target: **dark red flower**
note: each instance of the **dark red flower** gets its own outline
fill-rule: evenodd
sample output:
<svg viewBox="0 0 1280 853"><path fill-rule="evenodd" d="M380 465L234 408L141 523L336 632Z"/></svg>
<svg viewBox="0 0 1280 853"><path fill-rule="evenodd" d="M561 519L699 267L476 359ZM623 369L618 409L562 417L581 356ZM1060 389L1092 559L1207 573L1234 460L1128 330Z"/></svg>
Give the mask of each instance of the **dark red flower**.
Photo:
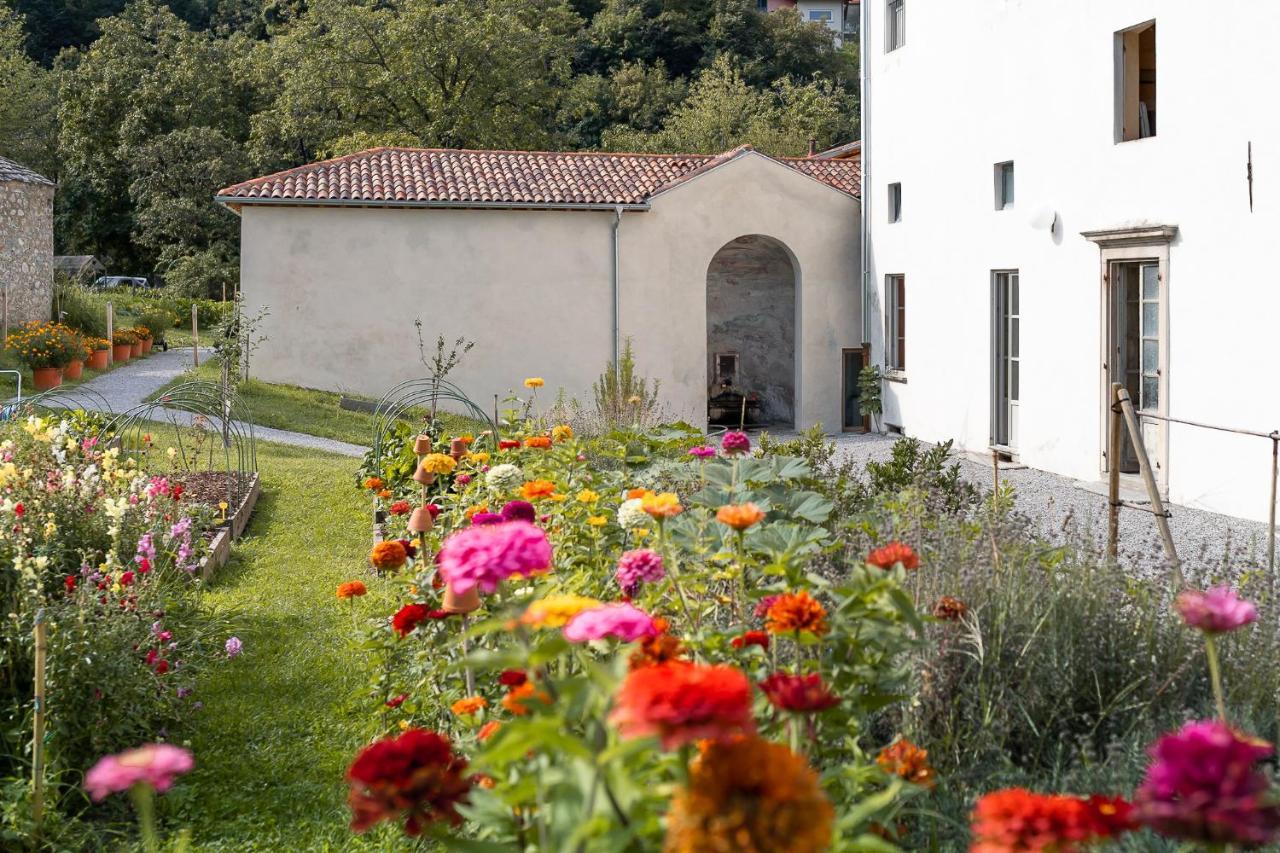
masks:
<svg viewBox="0 0 1280 853"><path fill-rule="evenodd" d="M129 586L134 582L135 576L133 571L126 571L122 573L119 581L122 586Z"/></svg>
<svg viewBox="0 0 1280 853"><path fill-rule="evenodd" d="M169 663L165 660L161 659L155 664L154 670L157 675L163 675L169 670Z"/></svg>
<svg viewBox="0 0 1280 853"><path fill-rule="evenodd" d="M896 563L901 563L904 569L911 570L918 569L920 564L919 557L909 545L896 541L892 541L886 545L871 551L867 558L869 564L885 570L891 569Z"/></svg>
<svg viewBox="0 0 1280 853"><path fill-rule="evenodd" d="M417 728L411 728L396 737L381 740L361 750L345 775L350 785L348 801L353 813L351 829L362 833L381 821L405 819L404 831L407 836L419 836L428 823L443 820L455 826L462 822L456 806L466 802L472 781L465 775L467 761L453 752L449 740L440 734Z"/></svg>
<svg viewBox="0 0 1280 853"><path fill-rule="evenodd" d="M413 631L421 621L430 617L431 611L424 605L415 603L403 606L392 618L392 626L399 637L403 638Z"/></svg>
<svg viewBox="0 0 1280 853"><path fill-rule="evenodd" d="M77 579L75 575L69 575L65 577L64 582L67 592L72 593L76 589Z"/></svg>
<svg viewBox="0 0 1280 853"><path fill-rule="evenodd" d="M15 504L14 508L14 512L16 516L20 518L24 516L25 510L23 503L20 502Z"/></svg>
<svg viewBox="0 0 1280 853"><path fill-rule="evenodd" d="M148 651L145 660L148 667L152 666L156 661L158 657L158 653L156 649L153 648Z"/></svg>
<svg viewBox="0 0 1280 853"><path fill-rule="evenodd" d="M389 511L392 515L397 516L408 514L412 508L408 500L401 500L393 503L389 506Z"/></svg>
<svg viewBox="0 0 1280 853"><path fill-rule="evenodd" d="M152 569L149 559L144 557L138 562L138 569L139 573L144 574L149 573Z"/></svg>
<svg viewBox="0 0 1280 853"><path fill-rule="evenodd" d="M795 675L779 672L771 675L759 684L771 704L782 710L805 713L818 712L834 706L840 701L823 682L819 674Z"/></svg>
<svg viewBox="0 0 1280 853"><path fill-rule="evenodd" d="M521 445L520 441L516 440L499 440L499 450L518 449Z"/></svg>
<svg viewBox="0 0 1280 853"><path fill-rule="evenodd" d="M405 539L398 540L403 547L407 556L412 559L416 557L417 553L417 548L412 544L411 540Z"/></svg>
<svg viewBox="0 0 1280 853"><path fill-rule="evenodd" d="M393 709L397 708L405 702L409 694L403 693L386 700L385 705L389 708Z"/></svg>
<svg viewBox="0 0 1280 853"><path fill-rule="evenodd" d="M500 685L511 687L516 687L528 682L528 676L523 670L510 669L502 671L498 680Z"/></svg>
<svg viewBox="0 0 1280 853"><path fill-rule="evenodd" d="M180 500L185 489L183 484L179 483L174 485L172 488L171 494L174 501L178 501Z"/></svg>
<svg viewBox="0 0 1280 853"><path fill-rule="evenodd" d="M754 614L756 618L762 619L766 617L770 608L781 596L776 594L763 597L757 602L754 609Z"/></svg>
<svg viewBox="0 0 1280 853"><path fill-rule="evenodd" d="M441 507L433 503L429 503L424 505L433 520L438 517L441 512Z"/></svg>
<svg viewBox="0 0 1280 853"><path fill-rule="evenodd" d="M746 631L743 635L734 638L731 642L733 648L740 649L752 646L757 646L767 650L769 647L769 636L767 632L756 630Z"/></svg>

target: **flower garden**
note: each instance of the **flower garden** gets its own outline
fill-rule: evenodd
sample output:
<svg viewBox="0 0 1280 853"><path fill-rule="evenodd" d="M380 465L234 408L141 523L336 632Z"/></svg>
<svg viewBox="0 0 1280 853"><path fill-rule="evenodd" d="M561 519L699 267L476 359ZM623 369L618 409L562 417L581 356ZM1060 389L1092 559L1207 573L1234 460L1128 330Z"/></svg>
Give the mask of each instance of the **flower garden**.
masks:
<svg viewBox="0 0 1280 853"><path fill-rule="evenodd" d="M682 424L595 431L541 419L526 405L495 431L481 422L467 435L429 419L314 489L372 509L374 536L353 514L306 503L279 514L268 495L246 550L288 529L290 553L269 555L316 579L306 601L327 601L293 630L241 628L259 599L289 594L236 560L206 588L192 573L217 508L192 506L164 471L164 454L124 459L90 418L31 419L1 426L8 606L8 707L23 709L7 722L10 832L29 839L32 634L37 619L49 623L48 823L80 826L73 838L127 837L146 848L289 849L608 850L726 851L935 850L1010 851L1260 849L1280 835L1280 805L1272 765L1280 682L1271 579L1247 570L1176 591L1105 564L1083 539L1051 544L1009 509L1008 493L984 494L961 480L941 450L902 440L889 461L854 470L816 433L787 443L730 432L710 438ZM201 712L251 688L230 675L262 654L291 655L306 649L307 620L332 626L342 670L323 683L340 695L322 725L345 768L322 770L294 800L229 829L211 815L224 797L254 809L235 758L200 746L247 715ZM258 751L272 724L309 713L289 701L254 706L246 750ZM329 553L306 549L304 530L339 522L343 546ZM239 610L212 607L220 586L246 585ZM271 836L262 824L300 822Z"/></svg>

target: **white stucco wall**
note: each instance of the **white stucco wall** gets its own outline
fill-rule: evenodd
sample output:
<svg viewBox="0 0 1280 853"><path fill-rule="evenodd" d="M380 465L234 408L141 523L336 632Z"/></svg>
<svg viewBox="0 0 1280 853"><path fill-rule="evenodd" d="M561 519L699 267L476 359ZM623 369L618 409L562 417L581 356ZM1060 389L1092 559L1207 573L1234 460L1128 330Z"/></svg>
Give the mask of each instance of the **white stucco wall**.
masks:
<svg viewBox="0 0 1280 853"><path fill-rule="evenodd" d="M881 300L885 274L904 273L907 280L908 382L888 384L885 420L929 441L953 438L969 449L986 449L989 437L990 279L992 269L1019 269L1022 305L1021 461L1084 480L1100 479L1102 442L1100 250L1079 232L1145 223L1177 226L1180 234L1169 249L1167 404L1170 416L1267 431L1280 427L1280 397L1273 374L1280 359L1280 288L1275 287L1270 247L1280 222L1280 112L1267 105L1280 84L1280 6L1252 1L1226 10L1187 0L983 0L973 3L908 0L905 47L884 52L884 3L871 3L866 59L871 91L865 125L870 152L870 278ZM1175 502L1258 519L1266 517L1270 443L1174 425L1169 434L1168 488ZM1157 22L1158 136L1115 144L1113 33L1153 19ZM1015 160L1017 199L1012 210L994 211L993 163ZM903 183L903 221L887 224L885 200L889 182ZM1057 236L1028 224L1042 209L1058 213ZM1251 141L1255 176L1253 212L1249 208L1245 152Z"/></svg>
<svg viewBox="0 0 1280 853"><path fill-rule="evenodd" d="M242 210L242 287L249 310L265 305L272 312L262 327L268 338L256 355L253 373L264 380L376 395L408 377L421 376L413 319L421 315L429 345L440 332L450 340L462 334L478 343L451 378L485 409L528 376L539 375L548 383L541 396L551 401L558 387L590 404L592 383L612 356L612 212L568 211L352 208L245 205ZM858 346L858 201L761 155L747 154L656 197L650 210L625 212L620 225L621 330L633 338L640 371L662 380L662 396L672 414L703 424L706 413L706 273L714 254L728 241L747 234L765 234L787 245L798 273L799 331L797 406L801 426L819 421L837 430L840 422L840 346Z"/></svg>

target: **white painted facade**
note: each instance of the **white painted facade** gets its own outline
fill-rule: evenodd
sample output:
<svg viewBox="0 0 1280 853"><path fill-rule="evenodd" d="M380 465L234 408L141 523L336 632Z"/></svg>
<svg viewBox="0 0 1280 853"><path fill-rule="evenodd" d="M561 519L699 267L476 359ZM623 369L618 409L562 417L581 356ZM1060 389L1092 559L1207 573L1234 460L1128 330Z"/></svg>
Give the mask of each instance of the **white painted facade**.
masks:
<svg viewBox="0 0 1280 853"><path fill-rule="evenodd" d="M1019 272L1020 372L1015 455L1022 463L1086 481L1104 479L1109 287L1100 243L1081 234L1141 227L1147 231L1110 250L1116 259L1157 261L1159 280L1156 414L1265 432L1280 428L1280 295L1273 248L1280 230L1280 112L1272 103L1280 85L1280 5L1258 0L1212 5L1186 0L905 0L905 44L886 51L886 12L892 0L872 0L864 16L863 192L868 252L865 272L875 358L884 364L886 275L905 276L905 369L886 385L884 421L928 441L953 439L965 449L986 452L993 440L993 272ZM1176 503L1256 519L1267 518L1272 444L1267 440L1151 421L1146 429L1169 497ZM1116 33L1155 20L1156 135L1117 143L1117 79L1123 68ZM996 210L994 166L1013 160L1016 187L1012 207ZM886 204L891 183L901 183L901 220L889 223Z"/></svg>

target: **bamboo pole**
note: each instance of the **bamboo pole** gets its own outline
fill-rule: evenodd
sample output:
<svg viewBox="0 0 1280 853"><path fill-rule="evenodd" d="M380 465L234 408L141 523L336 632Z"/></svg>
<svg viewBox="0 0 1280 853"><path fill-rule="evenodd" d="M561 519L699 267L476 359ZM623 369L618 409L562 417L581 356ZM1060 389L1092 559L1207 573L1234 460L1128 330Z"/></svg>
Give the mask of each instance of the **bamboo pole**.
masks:
<svg viewBox="0 0 1280 853"><path fill-rule="evenodd" d="M191 318L193 342L193 366L199 368L199 362L198 309L194 301L191 308Z"/></svg>
<svg viewBox="0 0 1280 853"><path fill-rule="evenodd" d="M34 665L34 712L32 758L32 792L31 811L35 834L39 834L44 814L44 747L47 711L45 698L48 625L44 620L44 610L37 611L34 629L35 652Z"/></svg>
<svg viewBox="0 0 1280 853"><path fill-rule="evenodd" d="M1275 552L1276 530L1277 481L1280 476L1280 431L1271 432L1272 448L1272 461L1268 537L1268 565L1273 587L1275 586Z"/></svg>
<svg viewBox="0 0 1280 853"><path fill-rule="evenodd" d="M1111 390L1110 420L1108 428L1109 438L1107 455L1108 473L1108 527L1106 557L1111 562L1116 561L1118 556L1119 518L1121 505L1120 496L1120 460L1122 453L1122 416L1119 403L1119 392L1122 387L1120 383L1112 383Z"/></svg>
<svg viewBox="0 0 1280 853"><path fill-rule="evenodd" d="M6 285L3 289L3 310L2 308L3 315L2 322L4 327L0 331L0 345L6 345L9 331L9 289Z"/></svg>
<svg viewBox="0 0 1280 853"><path fill-rule="evenodd" d="M107 339L112 345L108 350L108 364L114 363L114 314L112 302L108 301L106 307L106 331Z"/></svg>
<svg viewBox="0 0 1280 853"><path fill-rule="evenodd" d="M1126 424L1136 451L1141 476L1146 487L1166 555L1172 564L1174 575L1173 579L1175 587L1180 588L1184 584L1181 566L1168 522L1168 514L1158 489L1142 437L1134 408L1127 390L1122 387L1117 390L1117 399L1122 409Z"/></svg>

